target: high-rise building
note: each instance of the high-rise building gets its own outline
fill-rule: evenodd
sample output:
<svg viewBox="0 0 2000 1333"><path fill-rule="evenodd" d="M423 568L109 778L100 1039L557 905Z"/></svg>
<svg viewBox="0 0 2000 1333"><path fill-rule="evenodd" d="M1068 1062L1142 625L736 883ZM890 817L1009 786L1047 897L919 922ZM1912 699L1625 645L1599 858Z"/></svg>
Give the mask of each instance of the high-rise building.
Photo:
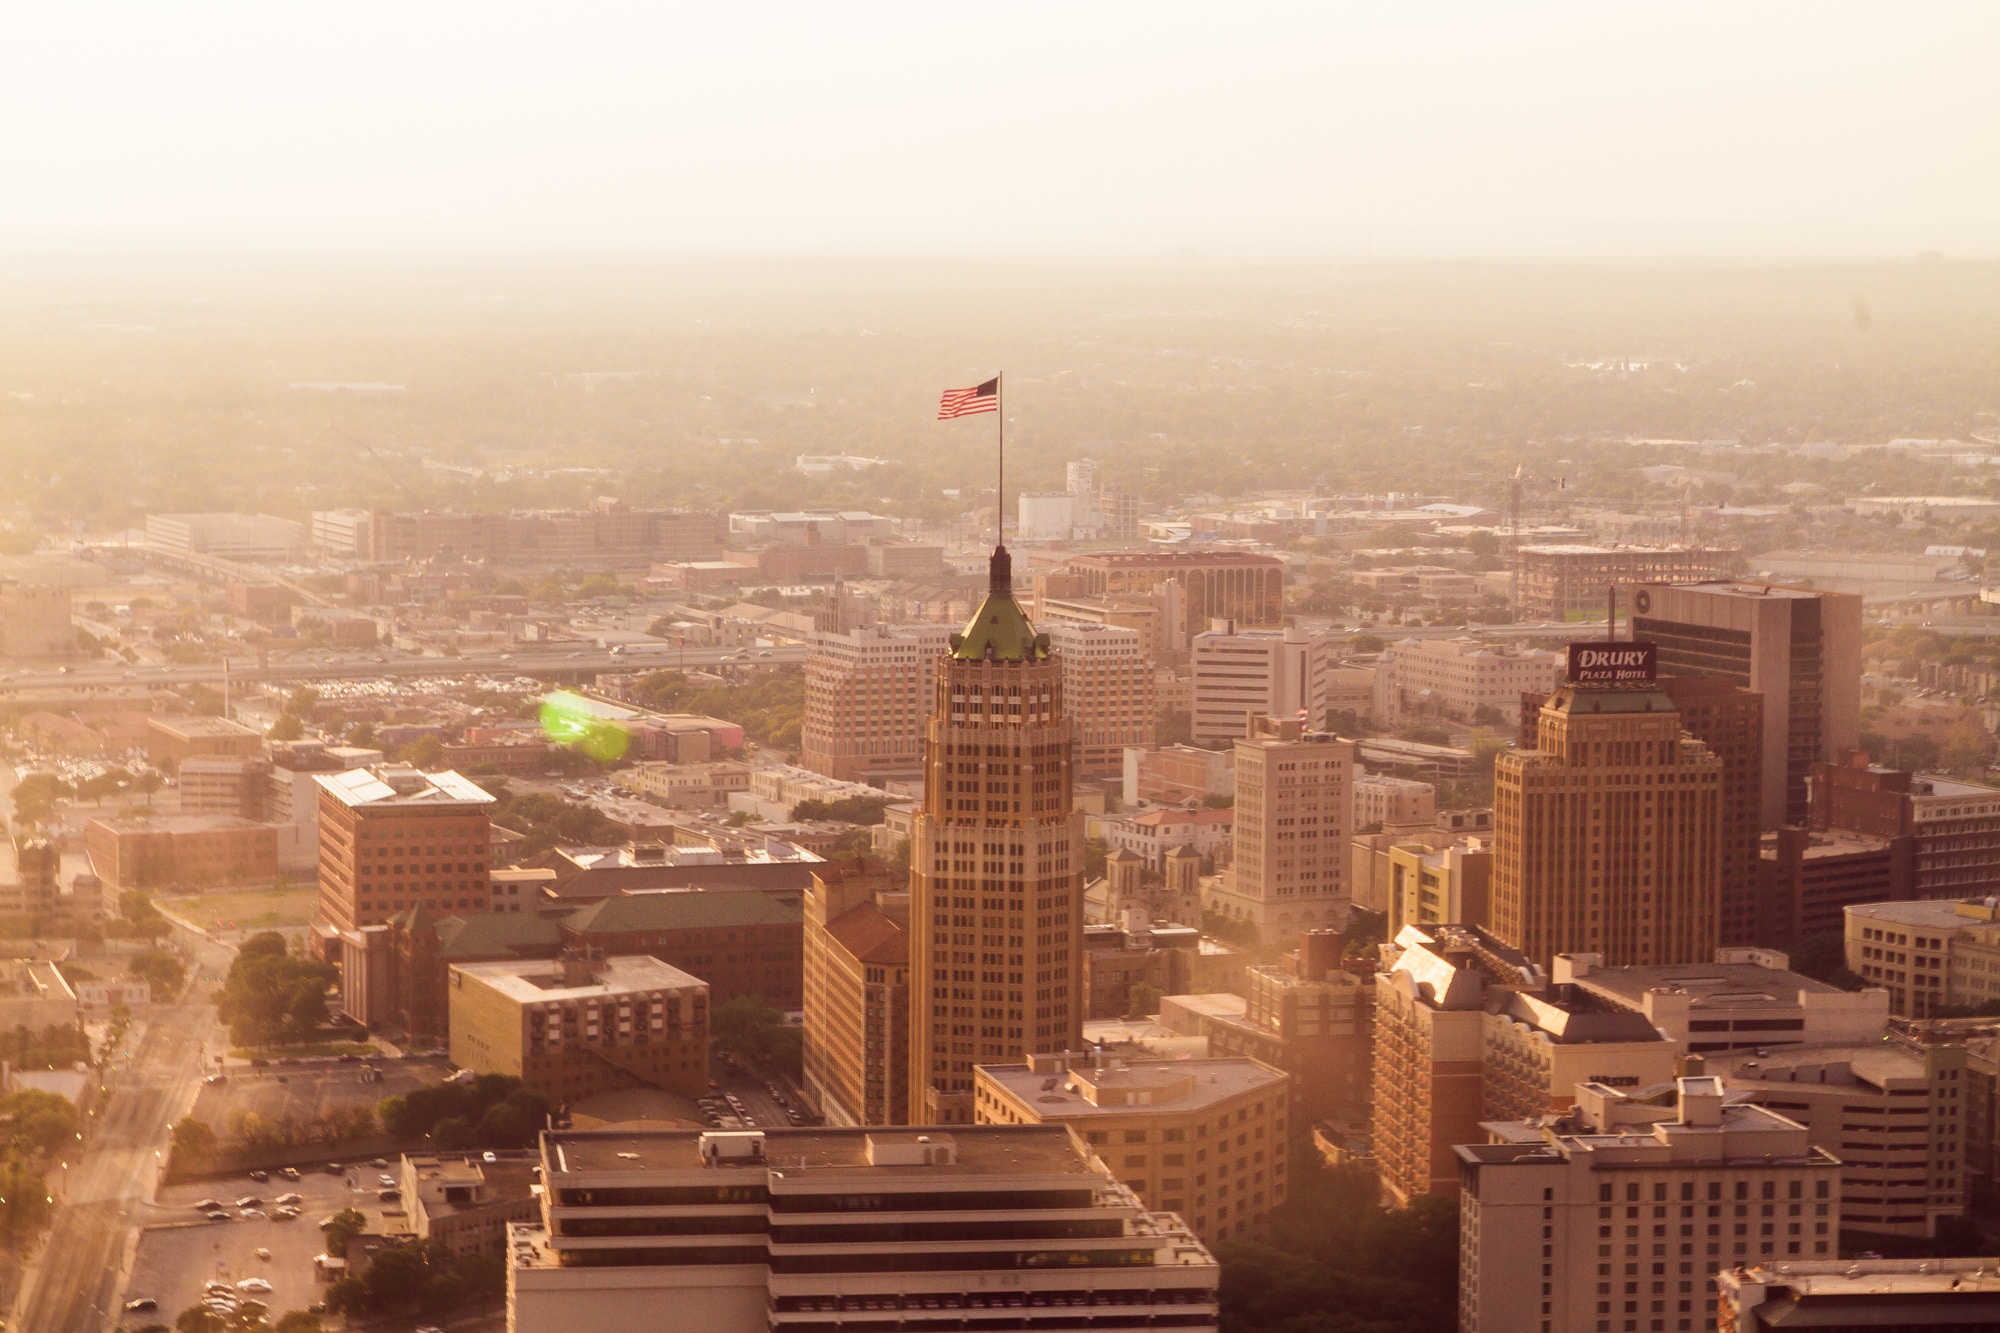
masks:
<svg viewBox="0 0 2000 1333"><path fill-rule="evenodd" d="M1682 728L1706 745L1721 763L1720 822L1721 864L1718 883L1719 943L1725 946L1789 944L1789 915L1765 899L1759 865L1761 848L1763 696L1720 676L1689 673L1661 676L1660 684L1680 714Z"/></svg>
<svg viewBox="0 0 2000 1333"><path fill-rule="evenodd" d="M1294 626L1278 630L1239 629L1232 621L1218 620L1193 638L1191 666L1193 679L1192 732L1197 741L1218 741L1245 735L1247 717L1297 718L1315 730L1325 724L1327 678L1333 662L1334 643L1329 633Z"/></svg>
<svg viewBox="0 0 2000 1333"><path fill-rule="evenodd" d="M909 1108L909 905L908 876L884 864L858 859L819 865L804 896L804 988L802 1058L804 1088L827 1123L837 1125L905 1124Z"/></svg>
<svg viewBox="0 0 2000 1333"><path fill-rule="evenodd" d="M833 1328L1001 1328L1050 1333L1102 1327L1144 1327L1215 1333L1218 1265L1178 1217L1148 1211L1067 1126L965 1126L950 1130L779 1129L747 1132L619 1130L550 1132L541 1138L542 1221L511 1226L507 1242L507 1327L515 1333L654 1333L664 1327L712 1333L794 1333Z"/></svg>
<svg viewBox="0 0 2000 1333"><path fill-rule="evenodd" d="M1500 1141L1470 1140L1454 1152L1464 1186L1461 1192L1459 1322L1461 1333L1690 1333L1711 1328L1712 1275L1723 1268L1770 1260L1826 1258L1836 1254L1843 1207L1838 1158L1812 1142L1806 1128L1770 1109L1726 1102L1720 1078L1679 1077L1670 1095L1631 1094L1593 1083L1580 1086L1575 1113L1553 1126L1524 1122L1493 1127Z"/></svg>
<svg viewBox="0 0 2000 1333"><path fill-rule="evenodd" d="M1761 827L1767 829L1808 820L1808 780L1815 764L1830 763L1858 745L1862 600L1860 596L1742 582L1720 582L1678 586L1647 583L1633 592L1633 638L1656 643L1660 672L1717 674L1764 696Z"/></svg>
<svg viewBox="0 0 2000 1333"><path fill-rule="evenodd" d="M871 626L849 630L828 619L807 640L805 703L800 732L800 763L808 769L843 781L862 782L886 774L914 774L921 766L924 730L934 689L933 679L938 658L946 650L949 630L943 625Z"/></svg>
<svg viewBox="0 0 2000 1333"><path fill-rule="evenodd" d="M1122 773L1124 751L1127 747L1146 748L1154 743L1157 717L1154 668L1138 630L1107 625L1069 622L1044 625L1062 670L1064 707L1075 741L1074 752L1078 775L1096 777Z"/></svg>
<svg viewBox="0 0 2000 1333"><path fill-rule="evenodd" d="M1236 740L1236 797L1231 866L1210 890L1209 909L1254 928L1261 940L1287 938L1319 926L1343 926L1349 906L1351 776L1354 769L1354 744L1323 732L1305 730L1296 720L1257 718L1248 736Z"/></svg>
<svg viewBox="0 0 2000 1333"><path fill-rule="evenodd" d="M924 749L924 801L912 824L910 1123L970 1123L976 1065L1017 1061L1032 1051L1078 1048L1084 1008L1082 976L1082 817L1072 809L1073 738L1064 706L1063 669L1047 636L1036 632L1013 595L1010 555L1002 545L993 554L986 598L939 665Z"/></svg>
<svg viewBox="0 0 2000 1333"><path fill-rule="evenodd" d="M384 764L369 768L314 776L320 791L319 905L312 929L322 951L330 960L339 957L341 932L387 922L391 916L416 906L435 914L489 911L490 808L495 798L452 770L427 775L408 765Z"/></svg>
<svg viewBox="0 0 2000 1333"><path fill-rule="evenodd" d="M1639 1016L1614 1010L1571 988L1549 986L1543 971L1477 928L1460 925L1405 926L1385 953L1386 971L1376 974L1371 1137L1385 1202L1401 1207L1424 1194L1451 1195L1459 1187L1455 1145L1484 1140L1483 1121L1533 1118L1570 1108L1579 1081L1634 1087L1653 1086L1671 1075L1680 1047Z"/></svg>
<svg viewBox="0 0 2000 1333"><path fill-rule="evenodd" d="M1542 708L1539 749L1502 754L1496 762L1490 923L1494 935L1546 969L1555 954L1590 951L1615 964L1693 962L1711 957L1716 946L1721 848L1721 762L1699 741L1683 735L1679 711L1655 681L1572 683L1560 688Z"/></svg>
<svg viewBox="0 0 2000 1333"><path fill-rule="evenodd" d="M1247 1236L1287 1197L1288 1075L1254 1059L1129 1060L1099 1053L1095 1057L1062 1053L1033 1055L1024 1063L982 1066L977 1070L976 1115L980 1124L1066 1124L1074 1127L1105 1165L1150 1208L1179 1215L1208 1243Z"/></svg>

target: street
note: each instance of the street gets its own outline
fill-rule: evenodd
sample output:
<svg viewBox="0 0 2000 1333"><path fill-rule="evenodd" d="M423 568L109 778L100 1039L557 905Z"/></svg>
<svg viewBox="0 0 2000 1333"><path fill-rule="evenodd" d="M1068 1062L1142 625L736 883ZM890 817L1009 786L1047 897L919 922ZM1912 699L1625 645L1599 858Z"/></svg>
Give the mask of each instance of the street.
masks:
<svg viewBox="0 0 2000 1333"><path fill-rule="evenodd" d="M155 1211L151 1201L173 1122L186 1109L199 1076L203 1045L214 1029L214 1010L205 998L207 987L196 983L203 999L150 1008L140 1016L146 1028L131 1057L115 1061L104 1077L110 1090L100 1105L83 1158L54 1173L52 1188L59 1193L53 1223L39 1254L26 1270L9 1327L48 1333L101 1333L115 1324L128 1239L139 1220ZM197 972L217 973L226 968L230 950L193 937Z"/></svg>

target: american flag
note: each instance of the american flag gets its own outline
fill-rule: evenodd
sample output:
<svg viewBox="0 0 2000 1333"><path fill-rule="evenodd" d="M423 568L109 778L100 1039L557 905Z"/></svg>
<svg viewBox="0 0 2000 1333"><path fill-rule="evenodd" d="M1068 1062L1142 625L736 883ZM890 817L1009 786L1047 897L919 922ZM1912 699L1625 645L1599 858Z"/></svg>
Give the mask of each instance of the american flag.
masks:
<svg viewBox="0 0 2000 1333"><path fill-rule="evenodd" d="M948 390L942 394L938 416L940 420L998 411L998 377L972 387Z"/></svg>

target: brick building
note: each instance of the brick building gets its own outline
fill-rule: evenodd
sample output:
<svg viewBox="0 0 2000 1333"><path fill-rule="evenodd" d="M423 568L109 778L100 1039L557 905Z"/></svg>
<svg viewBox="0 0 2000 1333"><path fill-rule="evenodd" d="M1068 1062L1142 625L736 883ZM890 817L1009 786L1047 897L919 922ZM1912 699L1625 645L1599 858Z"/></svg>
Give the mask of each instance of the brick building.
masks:
<svg viewBox="0 0 2000 1333"><path fill-rule="evenodd" d="M420 906L434 914L489 911L491 903L488 875L491 842L489 810L494 797L453 771L426 774L406 765L385 764L371 768L314 776L320 791L319 907L312 927L324 957L337 958L340 932L385 922L395 914Z"/></svg>

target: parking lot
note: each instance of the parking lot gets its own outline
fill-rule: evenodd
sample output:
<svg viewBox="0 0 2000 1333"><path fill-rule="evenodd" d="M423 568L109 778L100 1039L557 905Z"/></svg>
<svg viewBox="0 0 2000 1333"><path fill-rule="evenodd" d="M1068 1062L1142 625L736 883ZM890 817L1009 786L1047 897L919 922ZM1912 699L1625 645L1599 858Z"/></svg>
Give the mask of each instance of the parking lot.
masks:
<svg viewBox="0 0 2000 1333"><path fill-rule="evenodd" d="M449 1071L449 1063L440 1057L371 1060L381 1079L375 1082L365 1081L362 1063L321 1063L268 1066L262 1069L230 1065L224 1083L203 1085L192 1114L224 1134L236 1112L253 1112L268 1122L309 1120L338 1108L373 1106L384 1097L405 1094L422 1085L440 1083Z"/></svg>
<svg viewBox="0 0 2000 1333"><path fill-rule="evenodd" d="M149 1317L170 1325L182 1309L199 1302L205 1282L261 1277L273 1283L272 1293L249 1297L266 1302L274 1316L318 1301L324 1289L313 1277L312 1260L324 1247L317 1221L345 1206L375 1205L378 1169L363 1161L338 1178L320 1171L303 1173L296 1183L274 1173L267 1183L241 1177L166 1187L148 1209L125 1299L153 1298L160 1309ZM303 1195L301 1217L287 1222L266 1216L210 1223L193 1204L211 1198L225 1203L233 1217L237 1197L255 1196L269 1213L277 1197L290 1191ZM259 1247L271 1252L268 1260L257 1257ZM350 1175L357 1183L352 1191L345 1184Z"/></svg>

